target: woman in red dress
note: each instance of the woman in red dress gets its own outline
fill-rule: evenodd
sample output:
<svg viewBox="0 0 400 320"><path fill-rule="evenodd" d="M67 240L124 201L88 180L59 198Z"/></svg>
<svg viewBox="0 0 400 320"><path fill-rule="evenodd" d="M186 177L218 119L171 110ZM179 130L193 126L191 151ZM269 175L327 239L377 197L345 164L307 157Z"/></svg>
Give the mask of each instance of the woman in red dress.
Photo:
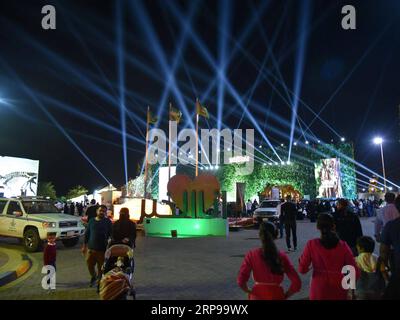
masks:
<svg viewBox="0 0 400 320"><path fill-rule="evenodd" d="M308 241L304 250L299 260L299 272L303 274L307 273L312 266L313 271L310 288L310 300L344 300L348 299L348 291L342 287L342 280L344 276L341 269L345 266L350 266L354 267L356 280L360 274L351 250L347 243L339 239L335 232L334 220L330 214L320 214L317 221L317 227L321 233L321 237Z"/></svg>
<svg viewBox="0 0 400 320"><path fill-rule="evenodd" d="M237 282L241 289L247 293L250 300L283 300L287 298L300 290L301 286L301 281L296 271L285 253L278 251L274 241L277 236L277 230L274 224L267 222L263 222L260 226L260 230L259 234L262 242L262 248L253 249L247 253L242 264L237 278ZM281 284L286 273L291 282L290 288L285 294ZM253 273L253 278L255 283L252 289L249 289L247 285L251 272Z"/></svg>

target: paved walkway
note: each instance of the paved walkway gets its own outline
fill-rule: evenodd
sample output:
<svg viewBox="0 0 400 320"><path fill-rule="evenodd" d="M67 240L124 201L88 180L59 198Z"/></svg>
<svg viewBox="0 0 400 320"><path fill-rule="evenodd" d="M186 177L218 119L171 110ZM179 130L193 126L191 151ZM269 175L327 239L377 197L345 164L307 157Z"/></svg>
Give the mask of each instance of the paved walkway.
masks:
<svg viewBox="0 0 400 320"><path fill-rule="evenodd" d="M139 236L137 240L137 247L135 251L135 276L137 295L137 299L167 299L171 300L192 299L246 299L245 294L236 286L236 276L245 253L250 249L259 246L258 230L244 230L236 232L231 232L229 238L205 238L183 239L147 238ZM60 242L58 246L57 271L57 288L55 292L47 293L41 286L42 253L31 254L36 268L29 276L8 288L0 290L0 299L99 299L94 288L88 288L89 275L79 247L73 248L64 248ZM305 221L298 221L298 251L288 254L296 268L298 259L307 241L317 236L316 224ZM310 277L311 273L301 276L303 286L301 291L292 297L292 299L307 299L308 295ZM373 219L362 218L364 234L373 235ZM16 247L20 248L16 241L0 239L0 245L5 242ZM280 249L285 250L284 239L278 239L277 244ZM287 287L287 278L284 283Z"/></svg>

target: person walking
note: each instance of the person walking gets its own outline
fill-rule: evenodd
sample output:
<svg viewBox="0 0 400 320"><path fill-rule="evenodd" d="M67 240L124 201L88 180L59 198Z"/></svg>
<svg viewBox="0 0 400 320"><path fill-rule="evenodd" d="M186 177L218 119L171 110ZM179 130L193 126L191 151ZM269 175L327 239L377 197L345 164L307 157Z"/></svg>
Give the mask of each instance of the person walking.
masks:
<svg viewBox="0 0 400 320"><path fill-rule="evenodd" d="M63 213L65 214L69 214L69 207L67 201L64 205Z"/></svg>
<svg viewBox="0 0 400 320"><path fill-rule="evenodd" d="M257 248L252 250L247 253L241 265L237 279L237 283L242 290L247 293L250 300L283 300L288 298L301 289L301 282L300 278L286 254L278 250L274 241L277 236L277 230L274 224L270 222L262 222L260 226L259 234L262 244L262 248ZM287 292L284 292L284 288L281 285L286 273L291 283ZM255 285L250 289L247 284L247 283L252 272Z"/></svg>
<svg viewBox="0 0 400 320"><path fill-rule="evenodd" d="M279 221L278 220L279 226L279 238L283 238L283 234L284 224L283 217L281 213L281 208L283 200L281 199L279 203L276 208L277 212L277 214Z"/></svg>
<svg viewBox="0 0 400 320"><path fill-rule="evenodd" d="M131 247L135 247L136 233L136 223L130 220L129 209L123 206L120 211L119 219L113 224L112 233L112 244L125 244Z"/></svg>
<svg viewBox="0 0 400 320"><path fill-rule="evenodd" d="M250 217L252 213L252 203L250 199L249 198L246 204L246 213L248 217Z"/></svg>
<svg viewBox="0 0 400 320"><path fill-rule="evenodd" d="M306 207L307 214L309 219L310 219L310 222L316 222L317 216L317 204L315 200L311 200L313 201L309 201Z"/></svg>
<svg viewBox="0 0 400 320"><path fill-rule="evenodd" d="M305 274L309 272L312 266L313 271L311 281L309 298L312 300L346 300L348 297L348 291L342 287L342 280L344 276L341 269L345 266L353 266L356 273L356 279L358 279L360 274L351 250L345 241L340 240L334 230L334 218L329 214L325 213L321 213L317 220L317 228L320 232L320 238L316 238L308 241L299 260L299 265L298 269L301 274Z"/></svg>
<svg viewBox="0 0 400 320"><path fill-rule="evenodd" d="M349 210L348 200L344 199L339 199L337 206L337 211L335 212L334 219L335 224L337 233L340 239L344 241L348 244L352 251L355 257L357 253L356 247L357 239L363 235L362 228L360 221L357 215L356 215Z"/></svg>
<svg viewBox="0 0 400 320"><path fill-rule="evenodd" d="M96 200L94 199L92 199L89 206L88 206L86 210L85 215L87 218L87 222L93 218L95 218L97 214L98 205L96 204Z"/></svg>
<svg viewBox="0 0 400 320"><path fill-rule="evenodd" d="M296 205L292 202L291 201L291 197L289 194L286 198L286 202L284 202L281 206L281 213L282 217L281 218L284 224L284 226L286 233L286 240L287 248L290 253L291 250L291 243L290 238L292 233L294 251L297 250L297 239L296 224L297 210Z"/></svg>
<svg viewBox="0 0 400 320"><path fill-rule="evenodd" d="M383 229L380 248L380 256L385 265L389 267L390 271L390 277L388 285L383 295L383 299L398 300L400 299L400 217L399 217L386 223ZM400 196L397 196L395 203L396 208L400 211Z"/></svg>
<svg viewBox="0 0 400 320"><path fill-rule="evenodd" d="M252 204L251 209L252 213L257 209L259 205L256 199L255 198Z"/></svg>
<svg viewBox="0 0 400 320"><path fill-rule="evenodd" d="M378 242L380 242L381 238L381 234L384 227L388 222L395 219L400 217L400 214L394 203L395 203L395 194L389 192L385 194L385 199L386 205L382 208L377 210L377 213L375 221L375 237Z"/></svg>
<svg viewBox="0 0 400 320"><path fill-rule="evenodd" d="M81 216L82 216L83 212L83 202L79 202L81 203L77 203L77 207L78 215Z"/></svg>
<svg viewBox="0 0 400 320"><path fill-rule="evenodd" d="M71 215L75 215L75 206L73 202L72 201L69 207L69 214Z"/></svg>
<svg viewBox="0 0 400 320"><path fill-rule="evenodd" d="M82 248L82 252L86 257L87 266L91 277L90 286L94 285L100 274L102 266L104 262L104 255L107 247L108 241L112 233L112 224L111 220L106 217L107 211L107 207L104 205L100 205L97 210L97 215L94 219L90 219L87 227L85 233L84 240L84 244ZM97 264L97 275L95 268Z"/></svg>

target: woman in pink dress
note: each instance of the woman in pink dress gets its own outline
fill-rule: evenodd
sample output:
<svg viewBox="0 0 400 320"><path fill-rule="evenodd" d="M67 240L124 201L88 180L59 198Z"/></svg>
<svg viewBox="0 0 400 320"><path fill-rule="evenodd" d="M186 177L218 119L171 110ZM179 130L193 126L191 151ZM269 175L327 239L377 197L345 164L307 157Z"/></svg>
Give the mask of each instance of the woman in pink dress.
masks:
<svg viewBox="0 0 400 320"><path fill-rule="evenodd" d="M242 264L237 278L237 282L241 289L247 293L250 300L282 300L286 299L293 294L299 291L301 287L301 281L296 271L285 253L278 251L274 241L276 239L278 230L276 229L275 225L269 222L263 222L260 226L260 236L262 243L262 248L253 249L247 253ZM285 273L292 282L286 294L281 286ZM253 278L255 283L252 289L249 289L247 285L251 272L253 273Z"/></svg>
<svg viewBox="0 0 400 320"><path fill-rule="evenodd" d="M299 272L303 274L307 273L312 265L313 271L310 288L310 300L346 300L348 297L348 291L342 287L342 280L344 276L341 269L345 266L353 266L356 273L356 281L360 274L351 250L347 243L339 239L334 230L335 229L333 217L329 214L320 214L317 221L317 227L321 233L321 238L313 239L307 242L306 246L299 260Z"/></svg>

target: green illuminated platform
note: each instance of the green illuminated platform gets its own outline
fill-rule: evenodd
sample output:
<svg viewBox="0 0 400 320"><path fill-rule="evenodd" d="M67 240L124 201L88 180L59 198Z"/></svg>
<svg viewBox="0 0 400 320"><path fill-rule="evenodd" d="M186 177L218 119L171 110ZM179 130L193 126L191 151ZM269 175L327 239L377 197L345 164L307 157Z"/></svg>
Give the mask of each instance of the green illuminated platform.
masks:
<svg viewBox="0 0 400 320"><path fill-rule="evenodd" d="M227 219L217 218L145 218L143 223L146 235L152 237L166 237L171 238L176 236L178 238L203 237L211 237L215 236L220 237L226 237L229 231Z"/></svg>

